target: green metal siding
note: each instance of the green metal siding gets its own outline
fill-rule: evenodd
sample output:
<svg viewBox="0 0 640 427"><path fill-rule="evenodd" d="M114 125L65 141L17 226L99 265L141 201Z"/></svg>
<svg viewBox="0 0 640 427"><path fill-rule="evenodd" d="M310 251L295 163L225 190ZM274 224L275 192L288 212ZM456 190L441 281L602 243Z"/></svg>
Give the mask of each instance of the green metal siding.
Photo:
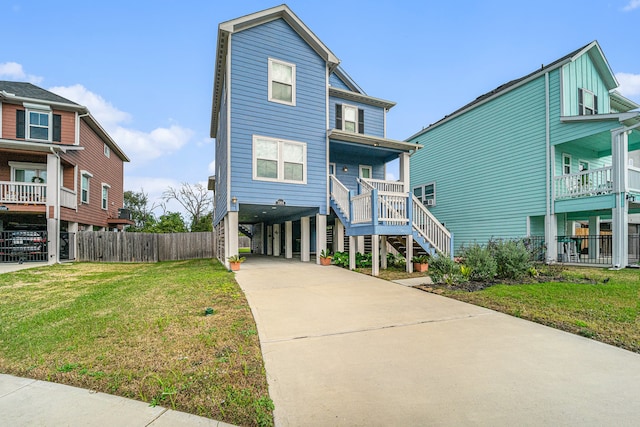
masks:
<svg viewBox="0 0 640 427"><path fill-rule="evenodd" d="M424 133L411 141L426 146L411 157L411 187L435 181L437 192L436 196L437 204L431 212L455 234L456 251L462 244L475 241L483 242L492 237L521 237L526 235L527 217L546 214L545 148L545 81L543 76L531 82L477 107Z"/></svg>
<svg viewBox="0 0 640 427"><path fill-rule="evenodd" d="M583 88L592 92L598 97L598 114L606 114L610 112L609 92L588 54L583 54L574 61L567 64L562 67L563 95L563 116L572 116L579 115L578 102L578 89Z"/></svg>

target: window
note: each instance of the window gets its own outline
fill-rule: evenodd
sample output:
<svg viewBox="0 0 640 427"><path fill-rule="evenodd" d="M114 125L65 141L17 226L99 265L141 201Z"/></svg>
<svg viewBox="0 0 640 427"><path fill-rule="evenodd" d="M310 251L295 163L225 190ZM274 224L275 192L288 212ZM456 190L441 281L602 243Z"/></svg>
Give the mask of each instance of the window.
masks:
<svg viewBox="0 0 640 427"><path fill-rule="evenodd" d="M42 184L47 183L47 168L46 164L19 162L9 162L9 166L11 167L11 177L12 181L18 182Z"/></svg>
<svg viewBox="0 0 640 427"><path fill-rule="evenodd" d="M329 175L335 175L336 173L336 164L334 163L329 163Z"/></svg>
<svg viewBox="0 0 640 427"><path fill-rule="evenodd" d="M579 160L579 171L581 172L590 170L589 169L589 162L583 160Z"/></svg>
<svg viewBox="0 0 640 427"><path fill-rule="evenodd" d="M25 110L16 110L16 138L61 142L61 116L57 114L52 114L51 110L48 106L29 104L24 103Z"/></svg>
<svg viewBox="0 0 640 427"><path fill-rule="evenodd" d="M86 171L81 171L81 203L89 204L89 198L90 180L92 176L93 175Z"/></svg>
<svg viewBox="0 0 640 427"><path fill-rule="evenodd" d="M359 165L359 177L362 178L367 179L371 179L372 177L372 167L367 165Z"/></svg>
<svg viewBox="0 0 640 427"><path fill-rule="evenodd" d="M563 175L567 175L571 174L571 156L568 154L563 153L562 155L562 159L563 171L562 170Z"/></svg>
<svg viewBox="0 0 640 427"><path fill-rule="evenodd" d="M101 206L103 210L107 210L108 208L108 195L110 186L108 184L102 183L102 193Z"/></svg>
<svg viewBox="0 0 640 427"><path fill-rule="evenodd" d="M336 129L357 133L364 134L364 110L353 106L342 104L336 104L336 109L335 113L336 117Z"/></svg>
<svg viewBox="0 0 640 427"><path fill-rule="evenodd" d="M104 155L108 158L110 158L110 148L105 142L104 147Z"/></svg>
<svg viewBox="0 0 640 427"><path fill-rule="evenodd" d="M597 96L592 92L585 89L579 89L578 94L579 111L579 115L591 115L598 114L597 103Z"/></svg>
<svg viewBox="0 0 640 427"><path fill-rule="evenodd" d="M414 187L413 192L414 196L420 200L425 206L435 206L436 198L436 186L435 182L431 182L420 186Z"/></svg>
<svg viewBox="0 0 640 427"><path fill-rule="evenodd" d="M29 139L49 140L49 113L46 113L34 111L29 111L28 135Z"/></svg>
<svg viewBox="0 0 640 427"><path fill-rule="evenodd" d="M277 102L290 105L295 105L296 101L296 65L269 58L268 81L269 79L268 96L269 101Z"/></svg>
<svg viewBox="0 0 640 427"><path fill-rule="evenodd" d="M266 137L254 136L253 141L253 179L260 180L299 183L306 183L306 144L298 142L274 139Z"/></svg>

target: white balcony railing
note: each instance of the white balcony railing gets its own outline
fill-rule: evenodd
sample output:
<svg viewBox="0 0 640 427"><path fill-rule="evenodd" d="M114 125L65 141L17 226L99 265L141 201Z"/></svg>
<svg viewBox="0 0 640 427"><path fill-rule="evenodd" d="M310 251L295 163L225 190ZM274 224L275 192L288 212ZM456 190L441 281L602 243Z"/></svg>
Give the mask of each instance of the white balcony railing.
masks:
<svg viewBox="0 0 640 427"><path fill-rule="evenodd" d="M404 183L401 181L390 181L374 179L361 178L360 181L366 185L363 186L372 188L382 192L399 193L405 193L404 187Z"/></svg>
<svg viewBox="0 0 640 427"><path fill-rule="evenodd" d="M613 193L613 188L612 167L608 166L603 168L584 171L578 173L559 176L554 178L555 190L555 199L566 199L571 198L592 196Z"/></svg>
<svg viewBox="0 0 640 427"><path fill-rule="evenodd" d="M628 169L628 191L640 192L640 168L629 166Z"/></svg>
<svg viewBox="0 0 640 427"><path fill-rule="evenodd" d="M353 213L352 223L357 224L368 223L372 222L372 209L371 198L372 198L370 193L366 193L355 196L351 199L352 203L352 215Z"/></svg>
<svg viewBox="0 0 640 427"><path fill-rule="evenodd" d="M77 193L71 190L61 186L60 193L60 206L72 209L77 209Z"/></svg>
<svg viewBox="0 0 640 427"><path fill-rule="evenodd" d="M15 182L5 182L0 182L0 203L44 204L46 203L46 184L27 183Z"/></svg>

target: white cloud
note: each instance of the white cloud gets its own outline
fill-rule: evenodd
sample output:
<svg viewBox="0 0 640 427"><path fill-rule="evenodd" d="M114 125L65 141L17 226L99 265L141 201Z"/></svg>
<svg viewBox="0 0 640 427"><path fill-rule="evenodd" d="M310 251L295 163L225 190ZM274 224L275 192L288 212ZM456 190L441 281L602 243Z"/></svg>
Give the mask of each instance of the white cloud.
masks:
<svg viewBox="0 0 640 427"><path fill-rule="evenodd" d="M193 137L194 131L175 124L168 127L160 127L148 132L133 129L125 126L131 119L131 115L118 109L99 95L92 92L81 85L77 84L69 87L54 87L49 90L72 101L87 107L91 113L132 160L132 165L144 163L164 155L172 154L184 146Z"/></svg>
<svg viewBox="0 0 640 427"><path fill-rule="evenodd" d="M211 161L208 166L208 171L211 175L215 174L215 160Z"/></svg>
<svg viewBox="0 0 640 427"><path fill-rule="evenodd" d="M618 73L615 75L620 85L618 90L623 96L629 97L640 96L640 74L624 73Z"/></svg>
<svg viewBox="0 0 640 427"><path fill-rule="evenodd" d="M623 11L627 12L635 9L640 8L640 0L630 0L628 4L623 8Z"/></svg>
<svg viewBox="0 0 640 427"><path fill-rule="evenodd" d="M27 74L23 69L22 65L15 62L7 62L5 63L0 63L0 77L5 79L27 81L36 84L40 83L44 79L41 77Z"/></svg>

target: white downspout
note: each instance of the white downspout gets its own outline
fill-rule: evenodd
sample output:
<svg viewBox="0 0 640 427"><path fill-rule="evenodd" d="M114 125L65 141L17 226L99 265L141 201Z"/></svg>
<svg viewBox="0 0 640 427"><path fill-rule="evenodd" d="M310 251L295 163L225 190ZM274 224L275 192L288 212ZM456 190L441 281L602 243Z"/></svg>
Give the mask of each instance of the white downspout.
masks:
<svg viewBox="0 0 640 427"><path fill-rule="evenodd" d="M60 199L61 191L60 174L60 170L61 160L59 154L50 146L50 150L54 156L55 155L57 159L56 170L56 176L55 180L56 184L56 204L54 210L56 217L56 226L57 230L56 243L56 255L55 257L56 263L60 263L60 227L61 223L60 212Z"/></svg>

